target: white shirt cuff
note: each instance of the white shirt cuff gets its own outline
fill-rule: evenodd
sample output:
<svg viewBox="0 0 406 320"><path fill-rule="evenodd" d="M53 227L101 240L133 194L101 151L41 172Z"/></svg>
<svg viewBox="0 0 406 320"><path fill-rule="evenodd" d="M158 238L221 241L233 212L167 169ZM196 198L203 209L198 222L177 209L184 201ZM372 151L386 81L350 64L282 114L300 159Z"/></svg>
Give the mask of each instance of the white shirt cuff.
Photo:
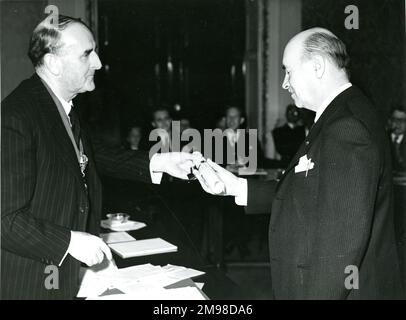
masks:
<svg viewBox="0 0 406 320"><path fill-rule="evenodd" d="M68 254L70 248L70 244L72 240L72 230L71 232L71 240L69 244L68 248L65 253L60 262L58 265L58 267L60 267L64 261L66 257Z"/></svg>
<svg viewBox="0 0 406 320"><path fill-rule="evenodd" d="M247 180L242 178L239 178L239 182L237 185L236 190L235 203L240 206L247 206L248 190Z"/></svg>
<svg viewBox="0 0 406 320"><path fill-rule="evenodd" d="M159 172L155 169L157 169L157 162L156 158L157 154L154 154L151 159L150 162L149 168L150 170L151 180L153 184L160 184L161 180L162 180L163 172Z"/></svg>

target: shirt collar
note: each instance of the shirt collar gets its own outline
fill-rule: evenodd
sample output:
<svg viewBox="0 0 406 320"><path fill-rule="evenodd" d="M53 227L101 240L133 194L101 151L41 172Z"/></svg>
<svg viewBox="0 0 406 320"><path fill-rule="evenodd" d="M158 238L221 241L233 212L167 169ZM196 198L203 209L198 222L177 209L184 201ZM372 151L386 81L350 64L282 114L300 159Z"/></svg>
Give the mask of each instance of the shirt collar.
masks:
<svg viewBox="0 0 406 320"><path fill-rule="evenodd" d="M73 106L72 100L68 102L62 98L58 95L56 89L55 91L55 87L52 84L48 82L43 78L42 77L43 82L44 80L48 86L52 91L53 93L61 103L64 110L67 115L69 116L69 114Z"/></svg>
<svg viewBox="0 0 406 320"><path fill-rule="evenodd" d="M392 137L392 141L398 144L399 144L403 141L404 135L405 134L395 135L393 132L391 135Z"/></svg>
<svg viewBox="0 0 406 320"><path fill-rule="evenodd" d="M239 138L240 134L240 132L237 128L237 131L235 131L231 129L227 129L226 131L226 135L231 144L233 144L237 142Z"/></svg>
<svg viewBox="0 0 406 320"><path fill-rule="evenodd" d="M353 85L349 82L346 83L339 87L333 92L325 99L317 110L314 122L315 124L319 118L320 118L322 114L332 101L341 93L345 90L352 86Z"/></svg>

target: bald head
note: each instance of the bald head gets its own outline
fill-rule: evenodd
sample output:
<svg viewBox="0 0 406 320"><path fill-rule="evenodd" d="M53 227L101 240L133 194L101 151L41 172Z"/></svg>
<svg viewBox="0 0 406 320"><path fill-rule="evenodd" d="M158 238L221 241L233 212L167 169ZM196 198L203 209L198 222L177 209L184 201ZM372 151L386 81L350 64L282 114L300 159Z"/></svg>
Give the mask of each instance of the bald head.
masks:
<svg viewBox="0 0 406 320"><path fill-rule="evenodd" d="M318 107L326 96L339 86L348 81L347 69L349 60L344 43L328 30L321 28L312 28L299 33L292 38L288 43L285 49L283 57L283 67L286 72L284 81L282 87L290 93L297 106L316 111Z"/></svg>
<svg viewBox="0 0 406 320"><path fill-rule="evenodd" d="M301 59L310 59L315 55L320 55L324 57L339 70L345 72L348 77L349 75L348 68L350 60L344 43L335 35L330 31L324 28L315 27L317 28L312 28L299 33L290 40L287 46L296 46L296 48L302 52Z"/></svg>

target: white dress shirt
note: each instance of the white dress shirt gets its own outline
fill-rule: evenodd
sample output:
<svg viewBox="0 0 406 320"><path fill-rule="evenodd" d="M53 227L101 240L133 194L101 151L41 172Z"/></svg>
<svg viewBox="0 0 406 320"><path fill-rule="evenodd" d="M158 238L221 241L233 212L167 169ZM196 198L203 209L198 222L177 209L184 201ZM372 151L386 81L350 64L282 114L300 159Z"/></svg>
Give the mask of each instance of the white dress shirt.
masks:
<svg viewBox="0 0 406 320"><path fill-rule="evenodd" d="M332 101L341 93L345 90L352 86L353 85L349 82L346 83L339 87L334 91L322 102L320 106L317 110L314 122L316 123L319 118L320 118L322 114Z"/></svg>
<svg viewBox="0 0 406 320"><path fill-rule="evenodd" d="M322 103L318 109L316 113L315 122L320 118L322 114L333 100L341 93L353 85L349 82L348 82L339 87L328 96ZM235 198L235 203L240 206L247 206L248 190L247 180L242 178L239 178L238 183L236 189L237 190Z"/></svg>
<svg viewBox="0 0 406 320"><path fill-rule="evenodd" d="M393 142L397 144L401 144L402 140L403 142L404 134L396 135L393 133L391 134L392 142Z"/></svg>

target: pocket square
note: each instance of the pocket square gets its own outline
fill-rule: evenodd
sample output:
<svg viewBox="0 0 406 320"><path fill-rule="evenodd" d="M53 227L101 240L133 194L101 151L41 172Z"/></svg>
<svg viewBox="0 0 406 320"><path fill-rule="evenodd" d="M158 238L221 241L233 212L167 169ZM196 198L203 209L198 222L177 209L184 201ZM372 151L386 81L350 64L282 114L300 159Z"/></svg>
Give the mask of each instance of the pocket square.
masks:
<svg viewBox="0 0 406 320"><path fill-rule="evenodd" d="M299 162L297 166L295 166L295 173L298 173L306 171L306 177L308 171L314 168L314 162L311 161L311 158L308 159L306 154L299 159Z"/></svg>

